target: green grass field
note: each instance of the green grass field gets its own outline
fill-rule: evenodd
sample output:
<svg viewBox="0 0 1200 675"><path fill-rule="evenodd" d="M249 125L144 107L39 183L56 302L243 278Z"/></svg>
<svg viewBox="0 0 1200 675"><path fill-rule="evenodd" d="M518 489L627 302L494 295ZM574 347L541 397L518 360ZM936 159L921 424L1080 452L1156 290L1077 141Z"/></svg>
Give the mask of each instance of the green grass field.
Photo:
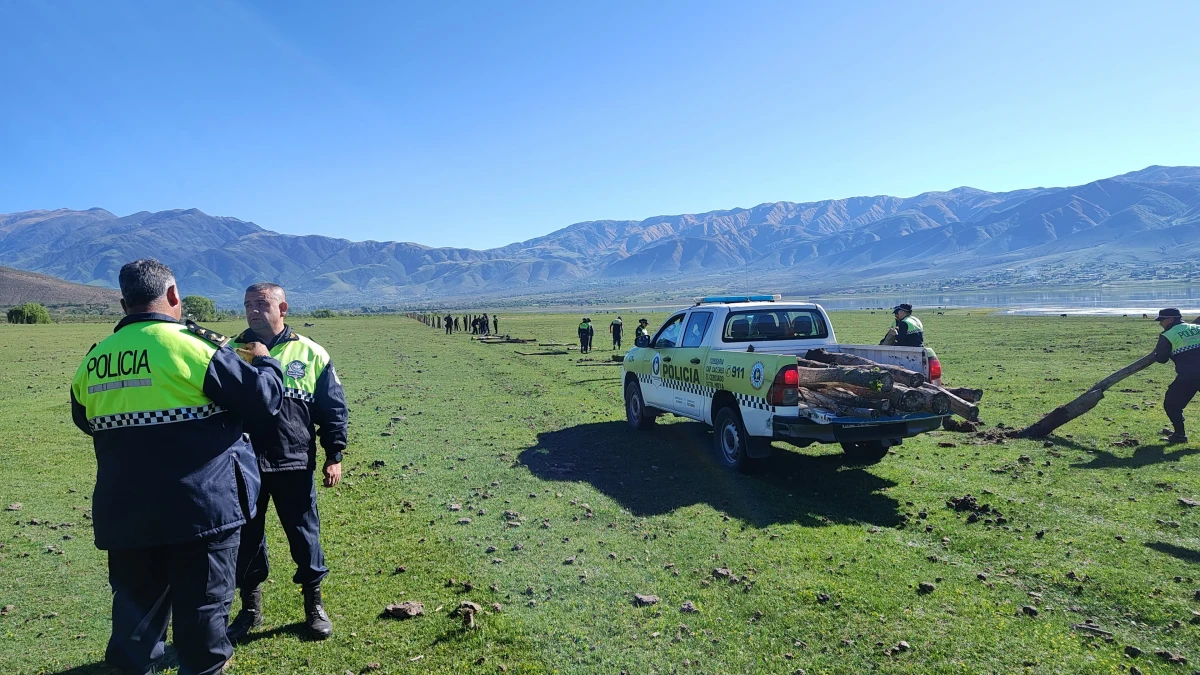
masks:
<svg viewBox="0 0 1200 675"><path fill-rule="evenodd" d="M1118 385L1091 414L1065 427L1051 441L988 442L970 435L939 432L907 441L875 467L846 466L836 445L777 451L764 467L745 476L723 473L710 458L710 437L696 422L664 421L651 433L633 433L624 422L619 369L571 356L521 357L513 345L487 346L398 317L325 319L302 331L327 347L338 366L352 408L345 482L320 493L323 541L332 572L324 588L336 635L322 644L300 640L301 600L275 515L268 517L273 572L265 593L267 625L237 649L231 674L376 672L663 673L1129 673L1189 673L1200 664L1200 626L1190 622L1200 606L1200 517L1178 499L1200 496L1200 442L1167 448L1159 442L1162 391L1173 376L1171 366L1156 366ZM0 431L6 460L0 466L0 505L23 504L0 521L1 673L101 673L110 602L104 555L94 548L87 512L95 468L90 441L71 425L67 387L81 356L110 326L0 326ZM1143 319L1003 317L979 311L921 315L950 385L985 387L982 418L988 425L1023 426L1151 349L1160 329ZM577 315L503 315L501 332L571 342ZM833 316L840 341L876 343L891 317L851 311ZM1000 510L1007 523L969 522L945 500L970 493ZM404 600L423 601L427 614L404 622L380 617L384 605ZM448 614L464 599L489 607L471 631ZM1155 650L1187 656L1194 664L1169 665ZM633 593L658 595L656 606L634 607ZM1113 639L1072 627L1091 619ZM1200 405L1192 405L1193 438L1200 439ZM715 568L731 569L737 581L714 578ZM520 527L507 526L505 511L519 512ZM612 317L592 314L600 333ZM1126 645L1143 650L1139 658L1125 656Z"/></svg>

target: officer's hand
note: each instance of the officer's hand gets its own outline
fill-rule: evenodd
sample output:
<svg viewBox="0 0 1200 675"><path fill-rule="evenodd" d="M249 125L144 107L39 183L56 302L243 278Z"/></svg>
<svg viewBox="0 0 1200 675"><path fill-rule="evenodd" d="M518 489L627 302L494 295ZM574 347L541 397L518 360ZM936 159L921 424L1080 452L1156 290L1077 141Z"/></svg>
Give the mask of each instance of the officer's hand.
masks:
<svg viewBox="0 0 1200 675"><path fill-rule="evenodd" d="M323 469L323 472L325 477L323 483L325 487L332 487L340 482L342 472L341 463L335 463L333 464L326 464Z"/></svg>
<svg viewBox="0 0 1200 675"><path fill-rule="evenodd" d="M240 347L236 348L236 352L248 363L257 357L267 357L271 356L265 345L259 342L250 342Z"/></svg>

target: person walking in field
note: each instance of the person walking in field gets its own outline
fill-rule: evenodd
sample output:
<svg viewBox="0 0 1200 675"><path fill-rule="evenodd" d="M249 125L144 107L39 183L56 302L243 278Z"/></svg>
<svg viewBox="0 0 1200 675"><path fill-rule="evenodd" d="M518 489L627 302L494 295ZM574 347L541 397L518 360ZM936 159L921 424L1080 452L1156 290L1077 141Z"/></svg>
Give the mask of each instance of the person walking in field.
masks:
<svg viewBox="0 0 1200 675"><path fill-rule="evenodd" d="M118 276L125 315L111 335L91 348L75 375L70 392L71 415L76 427L93 438L98 473L91 504L96 547L108 553L108 577L112 590L111 633L104 660L122 673L156 673L164 655L168 626L171 622L180 675L215 675L223 672L234 651L225 631L234 591L236 557L243 526L254 514L261 480L252 448L243 435L243 425L270 423L279 411L284 393L281 366L260 342L247 343L235 353L227 338L191 322L181 323L182 303L172 270L154 259L142 259L123 265Z"/></svg>
<svg viewBox="0 0 1200 675"><path fill-rule="evenodd" d="M263 622L262 586L270 573L265 528L267 506L273 500L297 570L291 580L301 587L306 618L305 625L309 638L324 639L332 635L332 624L323 604L321 585L329 570L319 541L320 527L314 478L318 438L325 454L322 470L324 487L333 487L341 481L343 451L347 446L348 411L342 386L328 352L313 340L295 333L285 322L288 306L283 288L274 283L256 283L246 289L244 305L249 328L236 340L240 343L262 343L284 367L284 399L278 418L246 425L257 456L263 484L255 516L245 527L238 555L238 582L242 603L241 610L228 629L230 639L237 642Z"/></svg>
<svg viewBox="0 0 1200 675"><path fill-rule="evenodd" d="M591 351L592 338L594 337L594 329L589 318L585 317L579 326L577 330L580 343L580 353L585 354Z"/></svg>
<svg viewBox="0 0 1200 675"><path fill-rule="evenodd" d="M612 350L620 350L622 345L622 341L623 323L622 318L619 316L610 323L610 331L612 339Z"/></svg>
<svg viewBox="0 0 1200 675"><path fill-rule="evenodd" d="M924 347L922 322L916 317L912 315L912 305L904 303L892 308L895 319L895 325L888 330L880 345L919 347Z"/></svg>
<svg viewBox="0 0 1200 675"><path fill-rule="evenodd" d="M1184 322L1180 310L1172 307L1160 311L1155 319L1163 330L1154 351L1155 361L1165 363L1169 360L1174 361L1177 375L1166 391L1163 404L1164 410L1174 429L1164 429L1166 443L1175 444L1187 442L1183 411L1200 389L1200 325Z"/></svg>

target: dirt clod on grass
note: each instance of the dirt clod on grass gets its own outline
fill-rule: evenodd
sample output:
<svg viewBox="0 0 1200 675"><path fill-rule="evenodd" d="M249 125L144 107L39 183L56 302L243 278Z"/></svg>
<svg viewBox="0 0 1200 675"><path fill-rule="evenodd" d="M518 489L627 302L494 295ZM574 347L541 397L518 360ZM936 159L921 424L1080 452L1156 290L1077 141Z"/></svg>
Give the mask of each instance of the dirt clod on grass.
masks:
<svg viewBox="0 0 1200 675"><path fill-rule="evenodd" d="M425 611L423 603L415 601L407 601L400 603L387 605L384 612L386 616L399 619L407 619L423 615Z"/></svg>
<svg viewBox="0 0 1200 675"><path fill-rule="evenodd" d="M965 420L961 420L951 417L946 417L943 421L943 429L951 432L972 433L978 430L978 424Z"/></svg>
<svg viewBox="0 0 1200 675"><path fill-rule="evenodd" d="M918 592L921 594L927 594L932 593L936 588L936 584L929 582L920 582L918 586Z"/></svg>
<svg viewBox="0 0 1200 675"><path fill-rule="evenodd" d="M659 597L655 595L646 595L635 593L634 596L634 604L638 606L650 606L656 604L660 601Z"/></svg>
<svg viewBox="0 0 1200 675"><path fill-rule="evenodd" d="M684 613L695 613L699 612L699 610L692 601L686 601L680 606L680 611Z"/></svg>
<svg viewBox="0 0 1200 675"><path fill-rule="evenodd" d="M1159 650L1154 653L1159 657L1171 664L1186 664L1188 661L1184 656L1172 653L1166 650Z"/></svg>
<svg viewBox="0 0 1200 675"><path fill-rule="evenodd" d="M1135 646L1131 645L1127 645L1124 649L1124 654L1130 658L1136 658L1140 657L1143 653L1141 649Z"/></svg>

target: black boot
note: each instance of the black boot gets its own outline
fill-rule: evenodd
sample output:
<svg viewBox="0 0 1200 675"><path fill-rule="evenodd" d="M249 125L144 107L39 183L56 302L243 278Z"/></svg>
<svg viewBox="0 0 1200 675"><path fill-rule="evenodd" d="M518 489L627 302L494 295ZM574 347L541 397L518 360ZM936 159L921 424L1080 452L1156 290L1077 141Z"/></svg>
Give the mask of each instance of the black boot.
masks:
<svg viewBox="0 0 1200 675"><path fill-rule="evenodd" d="M1175 431L1165 438L1163 439L1168 445L1184 443L1188 442L1188 437L1183 432Z"/></svg>
<svg viewBox="0 0 1200 675"><path fill-rule="evenodd" d="M244 639L253 628L257 628L263 624L262 607L262 590L261 585L248 591L244 589L241 592L242 607L227 629L227 637L231 642L236 643Z"/></svg>
<svg viewBox="0 0 1200 675"><path fill-rule="evenodd" d="M304 601L306 617L306 625L311 639L321 640L331 637L332 632L332 624L323 606L320 582L316 584L303 588Z"/></svg>

